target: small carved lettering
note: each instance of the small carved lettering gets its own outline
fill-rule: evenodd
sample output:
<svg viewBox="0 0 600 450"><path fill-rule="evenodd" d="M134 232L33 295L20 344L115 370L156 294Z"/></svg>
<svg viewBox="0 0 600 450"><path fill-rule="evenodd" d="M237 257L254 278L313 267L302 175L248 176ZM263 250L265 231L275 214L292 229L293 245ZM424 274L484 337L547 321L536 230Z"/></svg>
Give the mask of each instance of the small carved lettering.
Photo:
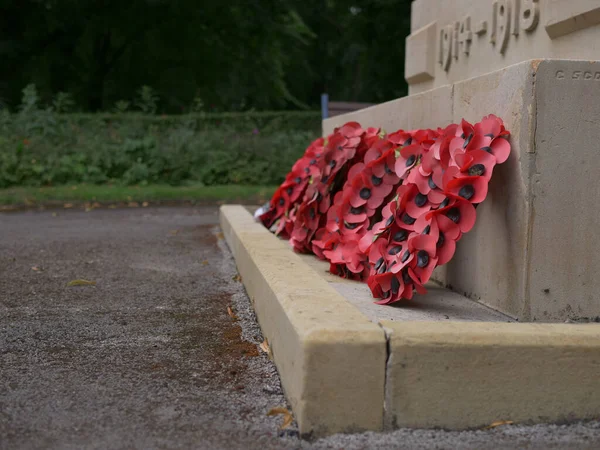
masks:
<svg viewBox="0 0 600 450"><path fill-rule="evenodd" d="M584 71L573 71L570 75L570 79L575 80L586 81L590 81L592 80L596 81L600 81L600 71L596 72ZM567 78L567 76L563 70L558 70L555 74L555 79L562 80Z"/></svg>

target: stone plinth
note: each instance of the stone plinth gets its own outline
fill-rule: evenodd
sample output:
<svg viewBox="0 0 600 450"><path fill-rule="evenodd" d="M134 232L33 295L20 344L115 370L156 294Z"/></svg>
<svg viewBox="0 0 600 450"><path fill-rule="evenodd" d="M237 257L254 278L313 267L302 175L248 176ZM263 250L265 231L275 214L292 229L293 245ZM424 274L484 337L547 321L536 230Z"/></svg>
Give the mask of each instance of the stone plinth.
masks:
<svg viewBox="0 0 600 450"><path fill-rule="evenodd" d="M411 94L464 80L534 58L548 58L586 60L600 60L600 2L595 0L416 0L412 3L411 34L406 41L406 55L405 74Z"/></svg>
<svg viewBox="0 0 600 450"><path fill-rule="evenodd" d="M600 165L597 149L600 138L600 62L553 60L531 60L482 76L323 121L323 131L328 134L336 126L355 119L365 126L380 126L389 131L442 126L465 119L474 122L489 114L495 114L502 118L511 132L512 153L508 161L494 172L487 200L478 208L475 228L460 241L453 261L436 270L435 278L455 290L520 320L553 322L600 316L600 279L595 275L600 263L600 239L595 226L600 221L598 177Z"/></svg>

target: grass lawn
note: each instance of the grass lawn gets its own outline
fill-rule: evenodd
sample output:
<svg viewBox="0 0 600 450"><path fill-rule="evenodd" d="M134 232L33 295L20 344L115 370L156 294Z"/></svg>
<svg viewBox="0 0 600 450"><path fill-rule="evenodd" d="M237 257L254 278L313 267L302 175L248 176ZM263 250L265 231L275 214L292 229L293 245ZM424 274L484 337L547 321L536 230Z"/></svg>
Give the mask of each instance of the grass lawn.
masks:
<svg viewBox="0 0 600 450"><path fill-rule="evenodd" d="M74 186L44 187L24 187L4 189L0 189L0 206L4 209L11 209L25 207L48 206L60 206L71 207L75 205L95 204L93 206L116 204L122 204L133 206L137 203L160 204L185 203L189 202L198 203L234 203L259 204L267 201L277 187L266 186L242 186L238 185L218 186L174 186L162 185L128 186L84 185Z"/></svg>

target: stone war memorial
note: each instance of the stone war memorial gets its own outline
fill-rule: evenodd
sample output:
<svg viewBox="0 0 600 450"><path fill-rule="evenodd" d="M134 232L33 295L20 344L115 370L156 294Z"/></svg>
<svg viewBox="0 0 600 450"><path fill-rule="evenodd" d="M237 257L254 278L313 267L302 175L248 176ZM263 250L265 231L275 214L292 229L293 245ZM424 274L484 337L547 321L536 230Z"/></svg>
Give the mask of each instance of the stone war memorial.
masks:
<svg viewBox="0 0 600 450"><path fill-rule="evenodd" d="M600 1L591 0L417 0L412 3L411 34L406 40L405 77L409 85L409 96L322 121L324 137L351 121L388 131L442 128L465 120L474 124L490 114L499 117L510 132L510 157L495 169L485 201L477 205L477 223L457 243L453 259L434 270L425 294L387 306L376 305L366 284L329 274L329 265L312 255L295 253L287 242L272 234L242 206L221 207L221 224L272 352L302 434L314 435L407 427L462 429L482 427L498 421L521 423L562 422L600 417L600 276L600 238L597 232L600 162Z"/></svg>

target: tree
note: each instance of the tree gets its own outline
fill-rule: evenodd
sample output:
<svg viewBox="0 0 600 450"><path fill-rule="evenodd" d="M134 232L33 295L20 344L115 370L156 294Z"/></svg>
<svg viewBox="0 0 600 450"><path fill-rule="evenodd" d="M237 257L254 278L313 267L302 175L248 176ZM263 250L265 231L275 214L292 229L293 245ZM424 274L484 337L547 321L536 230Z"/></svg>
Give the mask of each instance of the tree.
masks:
<svg viewBox="0 0 600 450"><path fill-rule="evenodd" d="M352 2L339 0L230 0L226 2L210 0L68 0L0 0L0 25L4 31L0 39L0 57L5 70L0 79L0 99L12 107L16 104L25 85L35 83L42 97L48 100L56 91L70 92L81 109L91 111L111 109L118 100L131 99L141 86L150 85L160 96L159 111L178 112L187 109L198 96L208 108L222 110L296 108L316 107L321 92L328 91L333 98L346 100L382 101L397 97L407 92L403 77L404 37L408 33L410 4L408 0L368 0Z"/></svg>

